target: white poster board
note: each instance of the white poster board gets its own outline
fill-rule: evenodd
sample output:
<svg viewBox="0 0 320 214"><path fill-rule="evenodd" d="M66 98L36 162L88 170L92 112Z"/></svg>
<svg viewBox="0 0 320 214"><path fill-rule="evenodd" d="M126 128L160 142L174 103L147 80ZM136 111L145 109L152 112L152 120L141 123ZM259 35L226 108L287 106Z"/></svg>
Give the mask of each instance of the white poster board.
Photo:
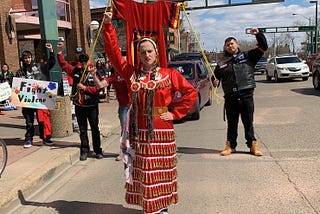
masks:
<svg viewBox="0 0 320 214"><path fill-rule="evenodd" d="M55 109L56 103L56 99L58 87L58 83L49 81L44 81L29 79L18 78L14 77L12 85L12 92L11 96L13 105L17 105L19 106L40 109L47 109L51 110Z"/></svg>
<svg viewBox="0 0 320 214"><path fill-rule="evenodd" d="M0 83L0 102L5 100L9 99L9 98L11 95L11 88L9 84L7 83L9 82L3 82L5 83Z"/></svg>

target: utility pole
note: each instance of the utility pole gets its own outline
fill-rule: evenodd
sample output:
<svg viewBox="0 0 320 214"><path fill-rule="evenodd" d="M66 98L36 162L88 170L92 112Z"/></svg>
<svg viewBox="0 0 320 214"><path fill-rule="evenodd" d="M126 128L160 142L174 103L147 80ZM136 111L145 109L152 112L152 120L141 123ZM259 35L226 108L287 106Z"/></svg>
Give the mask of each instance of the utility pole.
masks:
<svg viewBox="0 0 320 214"><path fill-rule="evenodd" d="M314 49L314 53L317 53L318 51L318 2L317 0L314 0L310 1L310 3L314 3L315 5L315 29L316 27L315 34Z"/></svg>
<svg viewBox="0 0 320 214"><path fill-rule="evenodd" d="M57 25L56 6L56 0L38 0L38 4L39 18L41 37L43 48L43 50L45 54L46 59L48 58L48 54L47 50L44 46L45 43L50 43L52 44L55 51L56 53L56 49L58 40L58 29ZM61 86L62 78L62 74L60 66L56 63L54 67L50 70L50 81L53 81L58 83L59 84L60 94L62 93L62 84Z"/></svg>

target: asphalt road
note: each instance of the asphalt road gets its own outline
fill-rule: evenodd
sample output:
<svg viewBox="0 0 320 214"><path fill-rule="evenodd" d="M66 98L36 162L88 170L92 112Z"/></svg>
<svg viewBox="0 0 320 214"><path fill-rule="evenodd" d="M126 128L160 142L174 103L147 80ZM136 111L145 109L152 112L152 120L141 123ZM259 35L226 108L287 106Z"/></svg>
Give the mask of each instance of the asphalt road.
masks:
<svg viewBox="0 0 320 214"><path fill-rule="evenodd" d="M319 132L320 128L319 119L320 92L313 89L311 79L307 81L296 80L277 83L264 81L265 76L257 75L257 88L255 94L255 131L264 155L260 157L251 156L245 143L242 124L239 125L239 133L237 153L224 157L220 156L219 152L224 148L226 133L226 125L223 119L223 104L214 104L203 109L200 121L188 121L176 124L178 152L178 163L179 205L169 207L169 213L178 214L211 214L215 213L224 214L286 214L290 213L305 214L320 213L320 163ZM28 198L21 193L20 198L22 205L15 209L11 213L55 214L84 213L130 214L141 213L141 208L127 205L124 200L124 180L122 163L114 161L114 156L100 160L90 159L85 162L79 162L54 179L50 183ZM106 143L110 152L116 153L119 147L118 142L119 136L113 135ZM217 91L221 96L221 88Z"/></svg>

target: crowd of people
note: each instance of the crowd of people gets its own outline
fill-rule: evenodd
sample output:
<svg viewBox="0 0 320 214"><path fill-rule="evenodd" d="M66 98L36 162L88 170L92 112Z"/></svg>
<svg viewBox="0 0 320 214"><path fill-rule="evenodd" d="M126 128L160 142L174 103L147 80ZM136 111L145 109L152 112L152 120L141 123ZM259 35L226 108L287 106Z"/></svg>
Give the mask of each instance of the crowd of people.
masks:
<svg viewBox="0 0 320 214"><path fill-rule="evenodd" d="M105 50L109 60L105 63L99 60L94 64L89 61L89 55L84 52L82 48L76 48L76 59L71 63L66 61L63 52L65 41L57 41L57 54L50 43L45 44L50 56L46 64L40 65L34 61L32 53L26 50L21 53L22 66L15 74L9 70L9 66L5 63L1 65L0 83L7 82L11 87L13 77L48 81L50 70L57 61L61 68L68 76L68 82L72 88L70 97L75 107L75 116L79 127L80 149L79 161L86 161L90 150L90 145L88 137L88 121L91 129L93 151L97 159L103 159L99 126L99 102L108 102L110 95L110 87L113 86L119 106L118 113L121 129L120 151L116 160L122 160L125 166L126 180L126 191L125 198L127 203L142 206L144 213L154 213L167 214L169 206L178 202L177 179L177 162L175 133L173 121L181 119L186 116L198 97L196 90L177 70L159 66L159 56L157 43L152 38L144 37L138 41L136 47L139 61L135 66L123 57L118 42L116 31L112 24L112 12L105 12L105 18L103 35ZM255 85L253 74L253 68L268 47L264 35L256 28L252 28L250 33L256 37L258 44L257 48L247 51L240 51L237 40L233 37L228 37L224 43L225 53L223 57L217 64L212 84L218 87L221 83L225 96L225 110L227 118L227 135L226 148L219 154L226 156L236 152L239 116L245 128L246 143L252 154L260 157L262 153L258 148L258 142L254 135L253 120L254 107L253 96ZM25 120L25 135L24 148L32 147L35 130L34 123L35 115L38 123L40 136L44 145L53 146L51 138L50 110L22 107L22 114ZM183 98L179 106L170 107L172 93L178 90Z"/></svg>

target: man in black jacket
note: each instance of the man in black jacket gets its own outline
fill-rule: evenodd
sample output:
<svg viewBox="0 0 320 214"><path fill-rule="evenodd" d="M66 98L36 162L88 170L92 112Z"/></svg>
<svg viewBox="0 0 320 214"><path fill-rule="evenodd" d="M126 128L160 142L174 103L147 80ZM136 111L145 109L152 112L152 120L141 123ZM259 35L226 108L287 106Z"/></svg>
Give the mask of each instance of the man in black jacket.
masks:
<svg viewBox="0 0 320 214"><path fill-rule="evenodd" d="M236 152L239 116L240 116L245 130L246 145L250 148L250 153L256 156L261 156L262 152L258 148L258 142L254 135L253 119L254 115L254 102L253 97L254 89L256 86L254 76L254 68L256 64L267 49L268 48L265 36L256 28L252 28L250 33L256 37L258 44L257 48L242 52L238 47L239 45L237 41L234 37L228 37L225 41L224 47L225 53L222 59L218 62L214 73L217 79L212 79L213 85L218 86L221 80L225 101L225 110L227 118L227 138L225 150L223 150L220 154L224 156Z"/></svg>

